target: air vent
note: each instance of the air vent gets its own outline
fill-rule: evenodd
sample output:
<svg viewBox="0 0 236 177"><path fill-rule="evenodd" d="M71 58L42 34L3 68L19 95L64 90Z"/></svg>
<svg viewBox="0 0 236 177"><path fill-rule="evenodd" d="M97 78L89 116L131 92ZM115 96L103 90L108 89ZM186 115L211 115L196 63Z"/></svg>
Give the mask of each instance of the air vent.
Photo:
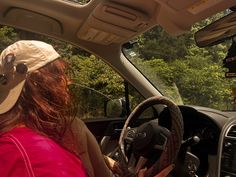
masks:
<svg viewBox="0 0 236 177"><path fill-rule="evenodd" d="M229 129L227 135L225 136L230 137L236 138L236 125L232 125Z"/></svg>

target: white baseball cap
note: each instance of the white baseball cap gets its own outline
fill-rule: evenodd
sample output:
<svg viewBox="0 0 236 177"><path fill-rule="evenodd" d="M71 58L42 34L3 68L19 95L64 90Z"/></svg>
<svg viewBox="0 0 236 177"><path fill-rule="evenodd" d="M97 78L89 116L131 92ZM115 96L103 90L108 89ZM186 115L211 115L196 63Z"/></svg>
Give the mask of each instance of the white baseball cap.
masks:
<svg viewBox="0 0 236 177"><path fill-rule="evenodd" d="M28 74L42 67L60 57L60 56L55 50L52 46L44 42L32 40L21 40L9 46L3 50L0 56L0 114L3 114L7 112L14 106L18 99L24 86L25 80Z"/></svg>

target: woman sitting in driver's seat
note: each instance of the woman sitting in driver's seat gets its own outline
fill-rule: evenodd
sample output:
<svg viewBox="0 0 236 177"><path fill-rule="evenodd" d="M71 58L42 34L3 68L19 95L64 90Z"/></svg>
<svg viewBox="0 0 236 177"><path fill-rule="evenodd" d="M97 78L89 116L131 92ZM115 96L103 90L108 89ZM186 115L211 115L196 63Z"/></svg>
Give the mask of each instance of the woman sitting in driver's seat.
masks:
<svg viewBox="0 0 236 177"><path fill-rule="evenodd" d="M126 171L122 171L112 159L107 160L108 167L105 162L96 140L83 122L76 118L73 118L72 101L68 88L69 80L65 73L66 64L61 58L51 45L38 41L29 41L25 40L16 42L8 47L1 53L0 68L0 171L1 177L79 177L108 177L113 175L110 169L121 176L127 176ZM137 176L145 176L145 170L141 170ZM168 173L173 168L168 168L164 173ZM163 177L167 174L159 174Z"/></svg>

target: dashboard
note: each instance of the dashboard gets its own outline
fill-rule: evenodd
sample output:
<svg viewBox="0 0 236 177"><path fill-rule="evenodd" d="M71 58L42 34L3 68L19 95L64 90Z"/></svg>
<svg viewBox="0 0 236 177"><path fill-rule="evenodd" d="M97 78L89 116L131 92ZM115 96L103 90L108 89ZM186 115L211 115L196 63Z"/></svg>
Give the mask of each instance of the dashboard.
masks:
<svg viewBox="0 0 236 177"><path fill-rule="evenodd" d="M215 116L211 115L211 116L207 115L204 111L200 110L197 110L192 107L180 107L183 116L184 124L184 140L195 136L199 137L200 141L195 145L191 146L191 150L198 154L204 153L208 154L215 155L217 154L217 150L219 138L221 130L221 127L217 121ZM224 118L222 118L226 120L228 119Z"/></svg>
<svg viewBox="0 0 236 177"><path fill-rule="evenodd" d="M181 112L183 116L184 126L184 135L183 140L185 141L195 136L196 136L201 140L195 144L190 144L187 151L193 155L189 157L196 157L198 163L199 161L198 168L196 174L200 177L226 177L228 174L228 177L236 177L236 116L236 112L226 112L208 108L204 107L181 105L179 107ZM115 119L99 119L90 121L86 120L87 127L97 136L99 142L101 137L107 136L111 138L111 143L104 150L104 152L110 152L110 150L114 148L115 143L124 124L124 120L119 118ZM171 125L171 118L168 110L169 109L165 108L158 117L160 125L170 129ZM140 118L136 120L137 126L151 120L144 118ZM235 137L229 137L227 136L233 126L232 132L235 133ZM185 175L172 175L177 176L185 177Z"/></svg>
<svg viewBox="0 0 236 177"><path fill-rule="evenodd" d="M199 141L196 143L190 144L187 151L197 157L200 163L198 169L196 173L199 177L203 177L207 176L211 177L224 176L217 170L219 167L219 163L222 161L221 156L220 148L225 140L220 140L221 135L222 131L229 120L236 116L236 112L225 112L207 108L206 107L190 106L179 106L183 117L184 125L184 133L183 142L194 137L198 137ZM166 107L162 112L159 119L159 124L168 128L170 128L171 124L169 112ZM236 138L235 140L235 149L236 147ZM227 163L231 166L233 163ZM222 159L227 161L229 159ZM236 152L235 155L236 158ZM230 169L230 167L227 168Z"/></svg>

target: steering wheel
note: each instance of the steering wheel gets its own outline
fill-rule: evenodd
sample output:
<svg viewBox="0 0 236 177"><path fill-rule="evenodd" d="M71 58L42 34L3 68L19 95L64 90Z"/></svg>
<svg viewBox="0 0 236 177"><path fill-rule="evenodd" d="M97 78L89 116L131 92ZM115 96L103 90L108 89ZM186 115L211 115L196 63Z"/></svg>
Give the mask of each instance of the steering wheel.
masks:
<svg viewBox="0 0 236 177"><path fill-rule="evenodd" d="M133 169L142 168L143 166L144 164L141 165L142 167L137 167L140 161L143 157L139 154L138 160L134 163L130 163L133 154L128 156L126 144L127 144L127 139L131 141L135 145L133 149L137 148L137 143L135 144L135 141L140 140L141 146L143 146L144 142L148 141L147 145L150 151L150 145L152 150L158 147L157 151L153 151L150 153L154 154L154 152L161 152L157 160L150 165L147 170L146 177L153 177L169 165L174 163L178 154L183 138L183 120L182 115L178 107L171 101L165 97L159 96L155 96L149 98L145 100L136 107L129 116L126 121L121 132L119 140L119 146L118 150L119 156L118 160L121 166L126 167L129 172L135 175L138 172ZM162 104L167 106L170 112L171 118L171 127L169 131L166 128L159 126L156 120L144 124L146 125L142 125L137 128L130 128L129 125L136 119L148 108L157 104ZM162 139L161 144L159 141L160 137ZM154 130L150 134L150 129ZM154 145L153 141L159 142L159 144L154 142ZM146 151L145 147L143 152L147 152Z"/></svg>

